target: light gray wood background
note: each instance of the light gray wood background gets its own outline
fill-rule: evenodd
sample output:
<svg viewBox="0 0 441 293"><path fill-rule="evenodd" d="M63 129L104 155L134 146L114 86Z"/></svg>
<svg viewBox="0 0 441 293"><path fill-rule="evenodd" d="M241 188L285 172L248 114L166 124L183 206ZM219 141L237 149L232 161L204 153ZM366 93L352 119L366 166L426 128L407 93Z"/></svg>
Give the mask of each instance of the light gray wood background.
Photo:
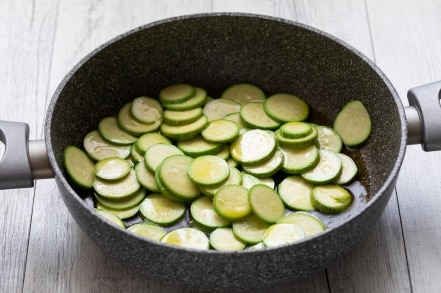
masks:
<svg viewBox="0 0 441 293"><path fill-rule="evenodd" d="M407 106L406 92L409 88L441 79L441 0L296 0L292 1L274 0L105 0L1 0L0 6L0 119L27 122L30 126L32 139L42 138L46 108L57 85L74 64L96 47L114 36L141 25L164 18L192 13L230 11L247 12L277 16L305 23L335 35L347 42L368 56L385 72ZM420 146L409 146L395 191L384 214L362 244L321 272L305 280L271 290L278 292L441 292L441 180L438 174L441 163L441 153L424 153ZM39 180L34 188L0 191L0 292L193 292L190 290L141 277L119 264L108 260L77 226L66 209L58 193L53 180Z"/></svg>

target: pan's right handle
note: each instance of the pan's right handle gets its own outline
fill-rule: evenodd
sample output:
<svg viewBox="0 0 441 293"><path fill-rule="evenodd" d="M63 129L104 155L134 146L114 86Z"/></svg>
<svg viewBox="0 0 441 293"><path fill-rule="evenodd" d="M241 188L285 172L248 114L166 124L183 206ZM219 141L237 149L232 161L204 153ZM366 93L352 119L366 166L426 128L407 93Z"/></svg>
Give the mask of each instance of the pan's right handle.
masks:
<svg viewBox="0 0 441 293"><path fill-rule="evenodd" d="M2 157L0 153L0 189L6 189L32 187L34 184L34 179L52 178L54 175L47 154L46 148L43 140L39 140L29 141L29 127L26 123L5 121L0 121L0 141L4 143L5 147Z"/></svg>
<svg viewBox="0 0 441 293"><path fill-rule="evenodd" d="M441 95L441 81L436 82L413 88L408 91L408 98L410 106L405 108L408 131L408 144L422 144L423 149L426 151L430 151L441 150L441 107L440 103Z"/></svg>

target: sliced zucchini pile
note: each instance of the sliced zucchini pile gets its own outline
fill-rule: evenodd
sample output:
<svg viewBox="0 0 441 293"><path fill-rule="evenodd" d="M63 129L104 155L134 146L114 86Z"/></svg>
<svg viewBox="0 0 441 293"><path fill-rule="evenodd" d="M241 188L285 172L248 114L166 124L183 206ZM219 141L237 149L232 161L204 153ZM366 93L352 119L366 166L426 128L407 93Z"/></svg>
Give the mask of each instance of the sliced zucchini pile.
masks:
<svg viewBox="0 0 441 293"><path fill-rule="evenodd" d="M84 135L83 147L69 146L64 151L64 167L69 178L79 187L93 191L96 212L107 220L140 236L172 245L196 249L237 250L262 248L288 244L324 231L326 227L319 214L336 214L348 210L355 198L345 186L357 177L358 169L353 159L342 152L344 146L352 147L363 144L371 133L371 124L368 112L360 101L350 101L336 116L334 128L307 122L310 109L305 100L292 94L278 93L267 97L259 87L246 83L236 84L226 89L218 99L208 98L206 90L189 84L179 83L162 88L157 98L141 96L126 104L113 116L103 118L96 129Z"/></svg>

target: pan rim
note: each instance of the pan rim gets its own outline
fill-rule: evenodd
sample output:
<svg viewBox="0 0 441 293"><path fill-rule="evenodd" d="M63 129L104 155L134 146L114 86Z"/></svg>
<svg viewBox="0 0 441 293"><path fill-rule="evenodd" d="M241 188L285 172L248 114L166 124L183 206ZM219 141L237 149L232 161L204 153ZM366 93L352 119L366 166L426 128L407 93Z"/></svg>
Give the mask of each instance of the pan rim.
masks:
<svg viewBox="0 0 441 293"><path fill-rule="evenodd" d="M312 241L319 237L322 237L345 225L354 220L373 206L381 197L385 195L387 189L394 184L400 170L405 155L407 144L407 128L404 108L400 98L394 87L389 79L375 63L357 49L333 35L308 25L299 22L277 17L260 14L232 12L217 12L215 13L201 13L191 14L167 18L142 25L119 35L105 42L90 52L78 62L74 66L65 76L57 87L52 97L47 109L44 127L44 137L50 163L55 173L55 177L59 182L76 202L91 213L94 213L86 203L75 191L70 185L58 164L54 153L51 137L51 129L53 113L58 100L64 88L69 81L81 67L100 52L113 44L144 30L169 23L189 19L209 17L230 17L259 18L265 20L278 22L296 26L315 33L336 43L350 51L358 57L374 71L388 89L394 100L399 116L401 128L401 139L399 149L394 166L387 178L375 194L373 194L364 208L360 211L352 214L340 224L316 235L289 245L262 250L258 250L259 253L281 249L298 245L300 243ZM121 228L116 228L124 233L153 245L157 245L175 250L222 255L227 254L240 254L257 253L257 251L226 252L213 250L205 251L176 247L171 247L165 244L152 241L133 234ZM109 225L106 221L99 219Z"/></svg>

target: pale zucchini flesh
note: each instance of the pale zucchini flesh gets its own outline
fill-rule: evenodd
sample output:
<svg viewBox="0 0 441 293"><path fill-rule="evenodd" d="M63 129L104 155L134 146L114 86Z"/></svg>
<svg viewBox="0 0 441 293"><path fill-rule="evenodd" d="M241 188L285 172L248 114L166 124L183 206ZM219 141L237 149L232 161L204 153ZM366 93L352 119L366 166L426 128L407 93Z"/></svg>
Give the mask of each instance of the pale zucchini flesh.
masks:
<svg viewBox="0 0 441 293"><path fill-rule="evenodd" d="M181 111L185 111L190 110L201 107L206 104L207 96L207 91L201 88L195 87L195 92L194 96L183 102L177 103L164 104L164 107L168 110Z"/></svg>
<svg viewBox="0 0 441 293"><path fill-rule="evenodd" d="M285 206L283 202L277 192L273 189L264 184L257 184L252 187L249 191L249 202L252 210L254 214L264 221L268 223L275 223L279 219L285 214Z"/></svg>
<svg viewBox="0 0 441 293"><path fill-rule="evenodd" d="M77 185L90 190L93 186L93 182L95 177L95 165L94 163L83 150L75 146L69 146L64 149L63 155L63 164L69 178L73 180Z"/></svg>
<svg viewBox="0 0 441 293"><path fill-rule="evenodd" d="M242 134L235 140L231 143L230 147L230 151L231 155L234 159L240 163L249 164L255 164L263 162L270 158L276 150L277 145L276 140L273 133L269 131L258 129L254 129L246 132Z"/></svg>
<svg viewBox="0 0 441 293"><path fill-rule="evenodd" d="M227 219L232 221L241 219L251 213L251 208L250 203L248 199L248 190L240 185L226 185L217 191L214 197L213 203L215 211L221 216Z"/></svg>
<svg viewBox="0 0 441 293"><path fill-rule="evenodd" d="M265 233L263 238L263 242L266 247L273 247L290 244L305 238L304 230L299 226L295 224L283 223L277 223L279 224L274 224L267 229Z"/></svg>
<svg viewBox="0 0 441 293"><path fill-rule="evenodd" d="M144 198L144 199L140 205L140 212L143 217L149 221L158 224L165 225L169 225L173 224L179 220L184 216L185 212L185 205L171 200L165 197L159 193L152 193Z"/></svg>
<svg viewBox="0 0 441 293"><path fill-rule="evenodd" d="M131 102L124 105L119 111L117 117L118 124L120 128L134 136L139 136L145 133L156 131L162 123L161 119L151 123L144 123L137 120L133 115L131 111L132 106L132 102Z"/></svg>
<svg viewBox="0 0 441 293"><path fill-rule="evenodd" d="M226 227L231 225L231 222L217 214L213 206L213 201L210 197L206 196L201 196L192 202L190 209L190 212L193 220L205 227L212 228Z"/></svg>
<svg viewBox="0 0 441 293"><path fill-rule="evenodd" d="M129 161L122 159L118 157L112 157L101 160L95 164L95 175L100 178L106 180L116 180L121 179L126 176L130 172L131 168Z"/></svg>
<svg viewBox="0 0 441 293"><path fill-rule="evenodd" d="M269 225L264 221L258 217L254 214L251 214L242 220L234 221L232 225L233 231L237 238L246 243L251 244L256 244L262 242L264 233L268 229Z"/></svg>
<svg viewBox="0 0 441 293"><path fill-rule="evenodd" d="M320 159L319 149L313 144L305 147L298 148L280 147L280 151L284 154L284 160L282 170L288 174L300 174L313 168L317 165Z"/></svg>
<svg viewBox="0 0 441 293"><path fill-rule="evenodd" d="M318 164L314 168L304 172L301 175L305 180L311 183L318 184L324 184L332 182L341 174L342 167L342 163L340 159L337 154L331 151L325 150L319 150L320 158Z"/></svg>
<svg viewBox="0 0 441 293"><path fill-rule="evenodd" d="M333 128L340 136L343 142L346 146L353 147L360 145L366 141L369 137L371 133L372 128L372 124L370 116L367 110L361 101L357 100L352 100L347 103L338 114L334 122Z"/></svg>
<svg viewBox="0 0 441 293"><path fill-rule="evenodd" d="M321 185L314 187L311 197L312 202L315 208L321 212L328 214L336 214L341 212L349 208L353 201L353 196L348 190L343 187L339 185L333 184L327 184L325 185Z"/></svg>
<svg viewBox="0 0 441 293"><path fill-rule="evenodd" d="M89 157L96 161L98 161L106 158L115 157L119 157L125 159L130 155L130 145L120 145L114 144L105 140L97 130L93 130L84 136L83 145L84 149L87 153Z"/></svg>
<svg viewBox="0 0 441 293"><path fill-rule="evenodd" d="M134 143L137 138L123 130L119 126L116 118L112 116L106 117L101 120L98 125L98 130L104 139L113 143L125 145Z"/></svg>
<svg viewBox="0 0 441 293"><path fill-rule="evenodd" d="M141 187L138 181L134 170L131 170L127 176L120 180L111 181L103 180L99 178L95 177L93 183L93 187L96 193L105 198L109 200L126 200L135 194L139 189Z"/></svg>
<svg viewBox="0 0 441 293"><path fill-rule="evenodd" d="M186 84L172 84L162 89L159 93L159 98L163 105L164 104L175 104L184 102L193 97L195 93L195 89L192 85Z"/></svg>
<svg viewBox="0 0 441 293"><path fill-rule="evenodd" d="M153 173L155 172L165 159L173 155L183 155L183 152L179 148L172 144L165 143L159 143L153 145L148 148L146 152L144 157L146 166L149 171Z"/></svg>
<svg viewBox="0 0 441 293"><path fill-rule="evenodd" d="M219 153L226 145L219 143L215 143L207 141L200 135L188 140L182 141L177 142L177 147L185 154L193 158L205 155L214 155Z"/></svg>
<svg viewBox="0 0 441 293"><path fill-rule="evenodd" d="M315 209L311 201L311 196L314 185L307 182L299 175L292 175L283 179L278 186L278 192L285 205L292 209L297 210L311 211Z"/></svg>
<svg viewBox="0 0 441 293"><path fill-rule="evenodd" d="M209 122L205 129L201 131L201 135L206 141L214 143L227 143L237 138L240 132L240 127L235 122L223 119L215 120Z"/></svg>
<svg viewBox="0 0 441 293"><path fill-rule="evenodd" d="M280 123L276 121L269 116L267 114L264 110L264 102L251 102L242 106L240 110L240 116L244 122L249 128L256 129L264 129L273 130L277 129L280 125Z"/></svg>
<svg viewBox="0 0 441 293"><path fill-rule="evenodd" d="M246 246L246 244L238 239L233 232L232 228L228 227L224 227L222 228L217 228L211 233L209 238L211 246L216 250L223 251L232 251L243 250Z"/></svg>
<svg viewBox="0 0 441 293"><path fill-rule="evenodd" d="M209 239L207 235L201 231L197 229L189 227L185 227L183 228L179 228L168 233L161 238L161 242L171 245L185 248L205 250L209 249L210 244Z"/></svg>
<svg viewBox="0 0 441 293"><path fill-rule="evenodd" d="M163 110L162 106L157 99L154 99L150 97L143 96L136 98L132 101L131 108L131 113L133 114L134 118L143 123L151 124L162 120L162 116Z"/></svg>
<svg viewBox="0 0 441 293"><path fill-rule="evenodd" d="M298 211L300 212L295 212L285 216L276 223L288 223L295 224L299 226L303 229L305 237L309 237L324 231L326 227L325 223L318 217L308 212Z"/></svg>
<svg viewBox="0 0 441 293"><path fill-rule="evenodd" d="M140 222L132 225L127 228L127 230L132 232L142 237L144 237L153 240L160 241L160 240L166 233L166 231L161 227L157 225L146 222Z"/></svg>
<svg viewBox="0 0 441 293"><path fill-rule="evenodd" d="M193 158L183 155L174 155L164 159L164 160L158 169L157 172L161 182L168 191L177 196L181 199L186 200L191 200L197 198L201 193L197 185L191 179L188 174L188 169L193 160Z"/></svg>
<svg viewBox="0 0 441 293"><path fill-rule="evenodd" d="M201 186L215 186L225 181L229 176L230 168L226 161L222 159L217 156L211 155L205 155L193 159L188 168L188 174L191 179L197 184Z"/></svg>
<svg viewBox="0 0 441 293"><path fill-rule="evenodd" d="M222 98L218 99L214 99L206 103L203 109L204 114L207 116L209 122L210 121L216 120L220 119L226 115L233 113L237 113L240 111L241 105L238 103L234 101L226 99L220 99Z"/></svg>
<svg viewBox="0 0 441 293"><path fill-rule="evenodd" d="M265 94L260 88L255 85L247 83L242 83L240 84L236 84L229 87L222 93L221 98L232 100L242 105L250 102L259 101L263 102L266 98Z"/></svg>
<svg viewBox="0 0 441 293"><path fill-rule="evenodd" d="M303 121L308 117L309 113L309 107L307 103L301 98L297 96L290 94L284 93L280 93L269 96L266 100L264 104L264 109L268 116L280 123L286 123L292 121Z"/></svg>

